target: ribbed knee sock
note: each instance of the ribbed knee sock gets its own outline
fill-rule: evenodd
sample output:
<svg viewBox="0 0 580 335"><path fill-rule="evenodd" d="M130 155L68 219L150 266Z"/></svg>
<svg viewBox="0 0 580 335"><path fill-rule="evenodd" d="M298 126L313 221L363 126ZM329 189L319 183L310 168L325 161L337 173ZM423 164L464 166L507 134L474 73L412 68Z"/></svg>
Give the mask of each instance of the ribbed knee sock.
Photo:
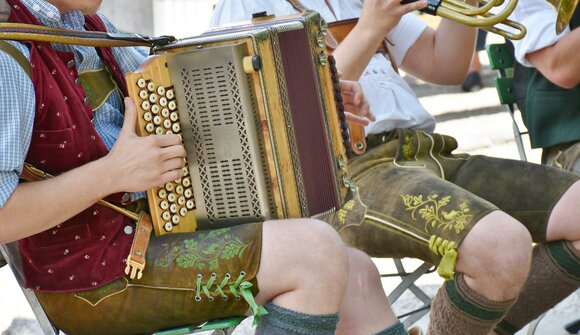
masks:
<svg viewBox="0 0 580 335"><path fill-rule="evenodd" d="M575 249L569 241L556 241L535 246L533 251L531 272L518 300L510 310L503 321L499 323L496 332L501 335L513 334L561 301L580 287L580 252Z"/></svg>
<svg viewBox="0 0 580 335"><path fill-rule="evenodd" d="M499 302L490 300L484 297L469 287L465 281L463 274L458 274L454 280L448 281L440 288L432 303L430 315L430 319L428 335L449 335L454 334L484 335L488 334L505 315L510 306L512 306L515 300L503 301Z"/></svg>
<svg viewBox="0 0 580 335"><path fill-rule="evenodd" d="M397 321L397 322L386 329L374 335L408 335L408 333L405 329L403 324L399 321Z"/></svg>
<svg viewBox="0 0 580 335"><path fill-rule="evenodd" d="M272 303L268 303L265 307L268 312L268 314L260 318L260 322L256 328L255 335L334 335L337 324L339 320L338 314L316 315L305 314L283 308Z"/></svg>

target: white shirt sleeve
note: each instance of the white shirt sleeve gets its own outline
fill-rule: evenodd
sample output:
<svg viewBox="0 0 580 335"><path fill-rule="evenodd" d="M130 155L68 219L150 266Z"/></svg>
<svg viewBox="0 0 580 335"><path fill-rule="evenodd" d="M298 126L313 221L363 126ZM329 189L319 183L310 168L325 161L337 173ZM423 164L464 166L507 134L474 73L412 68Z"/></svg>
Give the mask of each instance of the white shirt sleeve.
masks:
<svg viewBox="0 0 580 335"><path fill-rule="evenodd" d="M403 16L398 24L393 29L389 35L394 45L390 49L398 65L401 64L407 52L415 43L427 27L428 25L418 17L416 13L410 13Z"/></svg>
<svg viewBox="0 0 580 335"><path fill-rule="evenodd" d="M560 35L557 35L555 30L557 17L556 12L546 0L525 0L519 2L509 18L524 25L527 29L527 34L523 39L513 41L515 52L515 57L517 61L525 66L534 67L526 58L526 54L536 51L554 44L557 42L570 31L568 26Z"/></svg>
<svg viewBox="0 0 580 335"><path fill-rule="evenodd" d="M210 23L210 27L216 27L221 25L250 20L253 13L261 12L265 11L269 14L275 14L278 16L293 14L296 12L289 2L285 1L255 0L220 0L215 7Z"/></svg>

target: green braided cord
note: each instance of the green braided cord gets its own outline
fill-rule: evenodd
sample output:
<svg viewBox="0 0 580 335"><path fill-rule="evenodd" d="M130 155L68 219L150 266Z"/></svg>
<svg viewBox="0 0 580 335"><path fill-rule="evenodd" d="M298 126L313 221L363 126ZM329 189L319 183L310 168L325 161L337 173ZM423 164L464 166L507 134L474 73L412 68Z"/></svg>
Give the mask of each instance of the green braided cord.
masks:
<svg viewBox="0 0 580 335"><path fill-rule="evenodd" d="M227 284L228 281L230 277L229 273L228 275L227 273L225 277L223 280L220 284L216 286L215 292L219 294L222 298L227 299L227 295L224 293L223 289Z"/></svg>
<svg viewBox="0 0 580 335"><path fill-rule="evenodd" d="M244 277L246 276L245 272L241 272L235 283L229 286L230 288L231 293L237 298L241 297L238 295L237 290Z"/></svg>
<svg viewBox="0 0 580 335"><path fill-rule="evenodd" d="M229 286L231 293L238 299L240 298L240 294L248 304L252 310L254 317L254 324L258 323L260 317L268 314L267 310L264 307L257 304L250 289L253 285L247 281L241 281L246 277L246 272L241 272L239 276L235 282ZM217 276L214 272L206 284L202 284L202 274L197 275L195 300L197 301L201 300L201 290L205 294L210 301L214 299L211 294L210 290L216 280ZM227 297L223 290L231 276L227 274L220 284L216 284L214 292L227 299Z"/></svg>
<svg viewBox="0 0 580 335"><path fill-rule="evenodd" d="M204 293L210 301L213 301L213 298L210 293L209 290L213 284L216 278L216 274L214 273L212 273L210 278L206 284L204 285L202 285L202 290L203 288Z"/></svg>
<svg viewBox="0 0 580 335"><path fill-rule="evenodd" d="M201 298L201 291L202 277L199 273L197 276L196 288L196 292L195 297L196 301L199 301Z"/></svg>
<svg viewBox="0 0 580 335"><path fill-rule="evenodd" d="M258 325L260 317L268 314L267 310L262 306L258 305L255 300L250 289L253 285L250 282L246 281L240 284L239 289L240 287L240 292L243 297L250 307L254 316L253 325Z"/></svg>

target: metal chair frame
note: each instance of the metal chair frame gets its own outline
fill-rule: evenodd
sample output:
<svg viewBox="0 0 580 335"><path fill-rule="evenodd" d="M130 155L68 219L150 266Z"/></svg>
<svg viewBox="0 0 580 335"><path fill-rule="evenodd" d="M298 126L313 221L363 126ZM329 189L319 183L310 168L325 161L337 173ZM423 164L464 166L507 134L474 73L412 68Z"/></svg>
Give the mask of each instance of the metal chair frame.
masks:
<svg viewBox="0 0 580 335"><path fill-rule="evenodd" d="M426 262L425 262L411 272L406 271L401 259L393 258L397 273L387 274L381 274L381 277L400 277L402 280L393 291L388 294L388 299L391 304L395 303L405 291L409 290L421 302L421 306L413 310L412 310L396 316L404 324L405 328L409 328L411 326L429 312L431 306L432 298L429 296L414 283L423 275L436 271L436 267Z"/></svg>
<svg viewBox="0 0 580 335"><path fill-rule="evenodd" d="M517 122L515 114L517 109L513 78L514 58L506 43L501 44L490 44L485 47L489 58L491 69L499 71L499 77L494 78L494 82L501 104L508 106L508 111L512 119L513 131L515 140L520 157L522 161L527 161L526 153L524 147L522 136L528 134L528 131L521 130Z"/></svg>

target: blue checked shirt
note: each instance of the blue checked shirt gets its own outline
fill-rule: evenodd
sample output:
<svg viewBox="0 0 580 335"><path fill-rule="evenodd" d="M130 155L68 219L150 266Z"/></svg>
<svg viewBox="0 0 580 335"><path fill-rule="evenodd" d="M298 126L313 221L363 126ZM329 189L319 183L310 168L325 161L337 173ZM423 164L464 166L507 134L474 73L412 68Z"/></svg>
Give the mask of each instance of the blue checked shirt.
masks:
<svg viewBox="0 0 580 335"><path fill-rule="evenodd" d="M0 207L4 206L17 186L19 178L31 139L35 112L35 103L34 88L28 76L25 72L12 57L0 51L0 203ZM110 151L118 136L123 123L122 106L123 102L122 97L117 93L113 93L101 107L94 111L94 123L97 131L106 146ZM84 30L84 17L82 13L73 11L61 15L54 6L43 0L22 0L22 2L44 26L66 29ZM103 63L93 47L58 45L54 44L55 49L59 51L73 52L79 73L104 67ZM147 48L113 48L114 54L123 72L135 71L149 53ZM9 41L17 48L29 59L30 54L26 45L17 42ZM105 18L101 16L110 32L116 32L115 27Z"/></svg>

